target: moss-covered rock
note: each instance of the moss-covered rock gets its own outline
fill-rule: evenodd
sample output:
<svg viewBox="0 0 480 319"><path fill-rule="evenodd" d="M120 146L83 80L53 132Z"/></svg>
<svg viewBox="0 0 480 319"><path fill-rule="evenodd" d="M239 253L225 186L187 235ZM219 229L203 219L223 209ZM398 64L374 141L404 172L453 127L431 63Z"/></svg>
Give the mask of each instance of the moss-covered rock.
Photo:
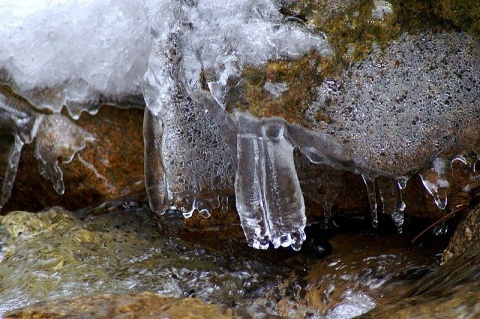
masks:
<svg viewBox="0 0 480 319"><path fill-rule="evenodd" d="M216 305L208 304L201 300L196 298L189 298L179 299L163 296L148 292L138 294L100 295L85 297L59 299L54 301L39 303L9 312L2 318L33 319L45 319L87 317L92 319L99 318L145 318L197 319L206 318L232 319L251 318L251 316L245 314L241 315L230 309Z"/></svg>

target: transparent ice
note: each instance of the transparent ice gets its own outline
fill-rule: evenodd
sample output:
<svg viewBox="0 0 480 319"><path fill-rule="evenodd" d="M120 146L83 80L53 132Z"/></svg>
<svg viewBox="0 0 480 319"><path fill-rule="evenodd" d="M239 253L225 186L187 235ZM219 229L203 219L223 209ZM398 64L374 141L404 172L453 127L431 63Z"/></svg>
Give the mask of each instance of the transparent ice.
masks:
<svg viewBox="0 0 480 319"><path fill-rule="evenodd" d="M229 115L226 111L223 103L231 79L239 76L244 66L265 64L269 59L294 58L314 49L323 54L331 54L331 50L326 40L301 27L282 23L283 18L274 2L267 0L258 0L249 2L229 1L147 1L147 12L154 40L147 73L144 93L147 104L147 126L160 128L161 132L146 127L146 161L165 171L160 182L153 176L157 173L146 164L146 178L151 202L156 210L175 207L183 211L185 216L190 216L197 207L198 200L207 201L219 195L220 190L232 189L231 176L235 175L235 189L237 209L249 244L257 248L267 248L270 241L275 247L290 246L298 250L305 238L304 229L306 222L304 203L293 159L294 144L289 135L287 123L281 119L259 120L245 114ZM173 163L176 158L193 164L189 174L189 166ZM218 189L211 188L213 177L218 179ZM202 192L204 185L208 186L209 192ZM177 171L184 176L175 176ZM236 163L236 172L232 169Z"/></svg>
<svg viewBox="0 0 480 319"><path fill-rule="evenodd" d="M472 137L447 133L462 125L466 128L476 127L478 88L478 45L464 33L423 34L416 36L404 35L385 50L376 50L366 60L359 62L338 79L326 79L317 99L306 112L309 130L276 117L261 119L239 110L226 110L225 102L235 81L246 66L262 66L269 60L294 59L310 51L316 51L321 56L334 56L326 36L314 33L303 25L290 23L279 13L278 3L267 0L256 0L247 4L236 1L151 1L145 2L153 43L145 78L144 95L147 106L145 118L146 176L150 204L157 212L172 208L180 209L187 218L197 210L205 216L219 205L219 199L235 193L237 209L249 244L257 248L288 246L298 249L304 238L303 229L306 222L301 184L294 161L295 149L315 164L350 170L364 177L370 202L373 225L378 225L379 199L384 212L390 215L401 232L405 206L400 193L409 177L430 164L430 160L438 155L454 156L471 141ZM342 183L335 173L330 173L334 181L322 198L327 215ZM267 83L264 88L274 97L289 89L287 83ZM388 3L376 0L373 13L378 19L392 10ZM325 111L332 124L319 122L314 115ZM457 89L459 82L469 90L460 93ZM407 73L413 81L403 81Z"/></svg>
<svg viewBox="0 0 480 319"><path fill-rule="evenodd" d="M18 166L23 145L35 142L34 156L38 159L40 172L46 179L51 180L55 190L60 194L64 193L63 175L59 163L69 163L77 152L85 147L87 142L92 142L94 137L66 117L58 113L50 114L41 114L25 101L8 92L0 90L0 133L1 139L0 146L5 157L0 160L1 183L0 210L10 196Z"/></svg>

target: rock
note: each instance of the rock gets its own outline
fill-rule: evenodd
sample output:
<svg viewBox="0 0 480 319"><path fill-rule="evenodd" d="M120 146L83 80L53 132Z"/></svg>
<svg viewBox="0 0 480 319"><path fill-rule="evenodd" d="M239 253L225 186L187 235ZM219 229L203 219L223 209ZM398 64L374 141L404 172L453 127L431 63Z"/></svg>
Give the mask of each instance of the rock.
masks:
<svg viewBox="0 0 480 319"><path fill-rule="evenodd" d="M377 237L373 234L337 234L328 241L333 247L333 252L327 256L322 258L316 257L314 253L309 254L308 243L305 248L306 258L320 258L313 262L303 272L297 271L291 273L289 278L269 291L266 295L273 300L278 300L274 308L280 315L290 318L304 318L309 314L329 318L351 318L367 311L389 300L397 300L400 291L406 292L409 286L413 284L424 275L432 271L435 267L433 260L414 251L405 250L405 244L397 235Z"/></svg>
<svg viewBox="0 0 480 319"><path fill-rule="evenodd" d="M442 0L433 2L433 10L435 14L451 23L457 27L469 32L479 39L480 37L480 2L473 0Z"/></svg>
<svg viewBox="0 0 480 319"><path fill-rule="evenodd" d="M470 210L461 222L457 227L452 237L448 246L444 251L442 255L442 263L446 262L454 256L458 256L464 253L468 248L470 246L480 241L480 207L478 204L475 208Z"/></svg>
<svg viewBox="0 0 480 319"><path fill-rule="evenodd" d="M140 319L147 318L195 319L199 318L240 319L247 319L252 317L245 314L241 315L236 311L227 308L223 306L208 304L201 300L196 298L185 298L181 299L168 297L148 292L137 294L101 295L73 298L67 298L46 302L37 303L29 306L6 313L3 318L16 319L45 319L82 317L87 316L92 319L109 318L136 318Z"/></svg>
<svg viewBox="0 0 480 319"><path fill-rule="evenodd" d="M150 291L176 298L197 297L209 302L245 309L257 298L262 297L263 287L277 281L277 276L282 276L285 266L268 261L268 254L260 255L253 249L246 247L241 233L233 234L230 227L214 232L203 231L194 233L184 229L182 215L168 214L158 219L146 207L112 203L92 209L73 213L57 207L35 213L15 211L0 217L0 314L37 301L50 301L58 298L91 295L138 293ZM275 256L271 256L275 261L280 259Z"/></svg>
<svg viewBox="0 0 480 319"><path fill-rule="evenodd" d="M377 308L366 314L359 317L364 319L371 318L400 318L405 319L425 317L426 318L440 318L444 319L465 318L475 318L480 316L480 310L478 306L478 301L480 297L480 241L477 240L469 245L464 252L455 255L448 260L438 269L415 284L415 287L408 292L398 301Z"/></svg>
<svg viewBox="0 0 480 319"><path fill-rule="evenodd" d="M65 195L57 194L49 181L45 180L39 173L37 161L34 157L34 144L26 144L23 149L16 178L11 197L3 209L4 212L21 209L26 210L38 210L48 206L61 205L68 209L75 210L107 201L123 197L130 200L142 201L145 197L144 193L143 140L142 132L143 110L133 108L129 109L122 109L110 106L103 106L95 116L84 113L75 123L94 136L94 140L87 143L86 148L76 154L72 162L65 164L60 163L65 187Z"/></svg>

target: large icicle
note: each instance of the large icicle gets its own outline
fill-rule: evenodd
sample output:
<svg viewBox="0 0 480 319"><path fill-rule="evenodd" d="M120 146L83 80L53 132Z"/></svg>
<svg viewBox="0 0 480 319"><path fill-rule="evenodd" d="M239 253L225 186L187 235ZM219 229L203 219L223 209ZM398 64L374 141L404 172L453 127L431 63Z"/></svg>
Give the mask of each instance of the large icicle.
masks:
<svg viewBox="0 0 480 319"><path fill-rule="evenodd" d="M144 130L145 145L145 171L147 192L151 209L161 213L170 208L180 209L185 217L190 217L196 209L205 217L208 217L212 209L220 207L219 196L233 195L234 173L234 164L228 148L220 135L219 129L204 106L191 98L185 88L179 75L183 44L177 18L181 18L181 10L172 10L181 3L170 3L171 7L165 13L162 20L152 20L153 49L149 61L149 68L145 76L144 94L146 103ZM158 3L162 6L168 3Z"/></svg>
<svg viewBox="0 0 480 319"><path fill-rule="evenodd" d="M249 246L267 249L269 240L276 249L280 246L286 247L290 246L296 250L300 249L305 237L304 229L306 224L305 208L304 201L295 167L293 155L294 147L288 138L287 124L281 118L264 119L262 122L244 114L237 113L235 119L238 129L244 131L237 134L237 167L235 188L236 194L237 208Z"/></svg>
<svg viewBox="0 0 480 319"><path fill-rule="evenodd" d="M269 242L271 235L264 206L262 181L263 165L262 160L263 154L256 134L239 134L237 140L238 163L235 181L236 205L243 229L249 246L259 249L267 249L269 246Z"/></svg>
<svg viewBox="0 0 480 319"><path fill-rule="evenodd" d="M304 230L306 223L305 209L303 197L294 164L293 153L294 147L286 138L286 129L284 123L279 121L269 121L262 126L262 134L261 138L263 146L262 154L264 157L263 186L265 207L267 207L266 213L270 228L272 245L276 248L279 246L287 247L291 245L294 250L299 250L305 238Z"/></svg>

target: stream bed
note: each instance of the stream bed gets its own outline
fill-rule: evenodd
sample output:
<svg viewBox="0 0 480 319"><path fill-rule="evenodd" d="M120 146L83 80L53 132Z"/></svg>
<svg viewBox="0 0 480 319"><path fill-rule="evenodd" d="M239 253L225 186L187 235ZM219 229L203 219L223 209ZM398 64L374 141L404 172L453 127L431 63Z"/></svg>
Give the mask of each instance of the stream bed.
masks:
<svg viewBox="0 0 480 319"><path fill-rule="evenodd" d="M173 211L159 217L144 206L133 203L109 203L73 213L56 207L38 213L12 212L0 218L0 313L11 319L15 309L36 303L65 298L106 294L135 294L150 292L174 298L198 298L206 302L264 318L280 316L287 318L351 318L400 300L413 289L420 279L432 274L438 267L437 256L446 243L445 238L429 236L413 245L409 241L412 237L408 231L401 235L397 234L394 227L373 231L368 220L337 217L335 227L326 228L320 223L307 227L307 240L299 252L284 248L262 251L247 247L239 223L227 227L198 230L187 227L181 214ZM478 268L464 272L471 278L478 272Z"/></svg>

